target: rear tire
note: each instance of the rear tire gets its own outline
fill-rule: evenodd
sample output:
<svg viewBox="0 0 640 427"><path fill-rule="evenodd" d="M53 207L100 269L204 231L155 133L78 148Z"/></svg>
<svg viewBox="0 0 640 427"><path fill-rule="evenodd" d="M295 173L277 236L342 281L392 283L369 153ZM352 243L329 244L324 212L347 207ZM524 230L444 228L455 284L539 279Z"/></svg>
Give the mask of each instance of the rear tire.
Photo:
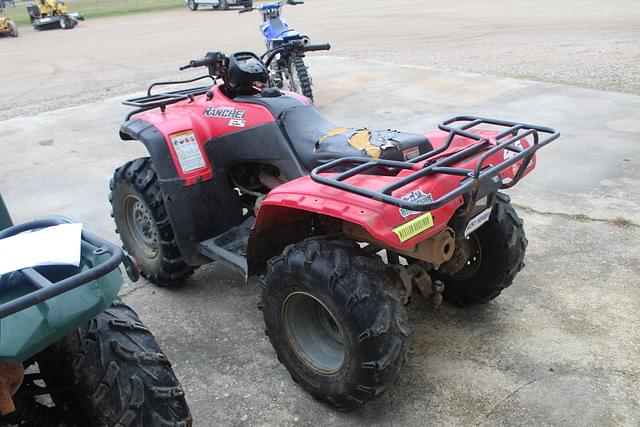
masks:
<svg viewBox="0 0 640 427"><path fill-rule="evenodd" d="M524 258L527 244L522 221L510 203L510 199L506 194L497 193L489 220L466 239L456 242L456 248L452 260L442 265L439 271L433 271L431 276L442 281L446 287L443 294L444 299L458 306L466 306L488 302L497 297L502 290L510 286L518 272L524 267Z"/></svg>
<svg viewBox="0 0 640 427"><path fill-rule="evenodd" d="M125 164L116 170L110 182L110 200L112 207L112 213L116 226L116 230L120 235L125 250L136 259L143 276L152 282L161 285L171 285L192 274L195 269L185 263L179 251L168 215L164 206L163 196L153 164L149 158L140 158Z"/></svg>
<svg viewBox="0 0 640 427"><path fill-rule="evenodd" d="M280 361L288 370L293 380L315 397L341 410L348 410L359 407L381 394L398 379L407 351L407 337L411 331L401 299L401 291L392 287L384 273L384 265L379 259L366 255L354 242L324 238L312 238L286 248L282 255L273 258L269 261L268 270L262 281L262 308L267 333Z"/></svg>
<svg viewBox="0 0 640 427"><path fill-rule="evenodd" d="M199 5L194 1L196 0L188 0L188 8L192 11L197 11Z"/></svg>
<svg viewBox="0 0 640 427"><path fill-rule="evenodd" d="M46 349L36 358L46 382L47 374L63 379L66 386L72 388L73 394L72 405L80 404L82 411L92 426L162 426L166 425L188 427L193 422L181 387L168 361L149 330L143 325L135 312L121 301L115 301L109 308L90 321L88 325L67 336ZM53 394L57 407L64 399L64 395Z"/></svg>
<svg viewBox="0 0 640 427"><path fill-rule="evenodd" d="M229 5L227 0L220 0L218 4L217 9L226 10L230 9L229 8Z"/></svg>
<svg viewBox="0 0 640 427"><path fill-rule="evenodd" d="M18 37L19 34L17 26L14 22L11 22L7 25L9 25L10 31L10 36L16 38L14 37Z"/></svg>

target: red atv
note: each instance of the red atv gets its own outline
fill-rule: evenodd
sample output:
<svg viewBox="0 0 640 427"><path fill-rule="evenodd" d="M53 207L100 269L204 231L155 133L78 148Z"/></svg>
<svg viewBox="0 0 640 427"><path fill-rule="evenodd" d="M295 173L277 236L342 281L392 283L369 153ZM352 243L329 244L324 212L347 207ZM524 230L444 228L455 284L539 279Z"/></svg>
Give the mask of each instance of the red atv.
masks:
<svg viewBox="0 0 640 427"><path fill-rule="evenodd" d="M153 84L145 96L124 102L137 108L128 114L120 130L121 139L142 141L151 156L128 162L116 170L110 185L114 219L126 250L138 260L142 274L154 283L168 286L193 273L197 267L214 260L228 262L246 277L260 275L266 332L278 356L295 380L315 397L342 409L355 408L380 395L397 379L407 352L407 338L412 330L403 308L415 290L435 306L445 299L457 305L485 303L499 295L521 270L527 244L521 220L501 190L514 186L535 167L535 151L559 137L559 132L545 127L467 116L442 121L438 131L422 134L340 127L327 120L306 97L269 87L267 65L278 52L276 48L263 63L254 53L242 52L227 56L214 51L182 68L206 66L213 85L152 94ZM298 46L305 51L319 46ZM195 80L159 84L187 83Z"/></svg>

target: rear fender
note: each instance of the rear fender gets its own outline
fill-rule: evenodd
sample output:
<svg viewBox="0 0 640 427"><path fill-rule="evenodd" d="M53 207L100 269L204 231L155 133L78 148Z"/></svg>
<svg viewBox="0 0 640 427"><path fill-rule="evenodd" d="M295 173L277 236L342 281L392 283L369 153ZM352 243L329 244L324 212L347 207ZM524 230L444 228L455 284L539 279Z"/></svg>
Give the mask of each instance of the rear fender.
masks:
<svg viewBox="0 0 640 427"><path fill-rule="evenodd" d="M317 183L308 176L304 176L286 183L274 189L267 195L260 208L250 237L248 249L249 275L255 274L260 271L267 259L278 254L289 244L300 241L316 232L313 219L319 216L328 217L360 227L370 236L371 240L404 253L409 252L419 243L436 235L445 229L451 218L463 202L462 197L431 212L414 212L403 210L394 206ZM407 195L426 195L438 190L441 185L435 184L429 189L417 185L407 190ZM416 220L421 223L421 231L414 230L408 235L403 232L402 226ZM376 181L378 186L391 177L365 175L359 179L366 181ZM426 217L430 217L428 222L421 222Z"/></svg>

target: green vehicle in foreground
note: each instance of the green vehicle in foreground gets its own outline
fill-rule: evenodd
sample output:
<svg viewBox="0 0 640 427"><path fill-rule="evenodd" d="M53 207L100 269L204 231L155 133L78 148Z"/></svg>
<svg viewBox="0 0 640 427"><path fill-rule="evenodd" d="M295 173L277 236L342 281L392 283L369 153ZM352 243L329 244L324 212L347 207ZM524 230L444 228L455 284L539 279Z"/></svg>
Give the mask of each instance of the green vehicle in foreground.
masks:
<svg viewBox="0 0 640 427"><path fill-rule="evenodd" d="M142 323L135 312L116 297L123 281L119 266L123 263L130 280L138 280L138 272L133 260L117 246L83 229L81 233L81 257L80 266L58 265L27 268L0 275L0 425L5 426L191 426L191 416L181 387L168 361L149 330ZM0 195L0 239L30 231L72 222L64 217L51 217L14 226Z"/></svg>

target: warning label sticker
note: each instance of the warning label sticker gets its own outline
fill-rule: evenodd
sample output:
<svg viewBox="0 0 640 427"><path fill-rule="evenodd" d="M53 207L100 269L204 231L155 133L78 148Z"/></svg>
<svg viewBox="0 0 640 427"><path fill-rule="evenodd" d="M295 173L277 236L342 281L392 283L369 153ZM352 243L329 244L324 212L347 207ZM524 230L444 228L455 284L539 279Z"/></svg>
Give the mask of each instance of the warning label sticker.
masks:
<svg viewBox="0 0 640 427"><path fill-rule="evenodd" d="M176 134L170 136L171 141L179 162L181 168L184 173L205 167L206 165L195 135L192 131L187 131Z"/></svg>

